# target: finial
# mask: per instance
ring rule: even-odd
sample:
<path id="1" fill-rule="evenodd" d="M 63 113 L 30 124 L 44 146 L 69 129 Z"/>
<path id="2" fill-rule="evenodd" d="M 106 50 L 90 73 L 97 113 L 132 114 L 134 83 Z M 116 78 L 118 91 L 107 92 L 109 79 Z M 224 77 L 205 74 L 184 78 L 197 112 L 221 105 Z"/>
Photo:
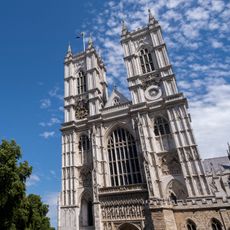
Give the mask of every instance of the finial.
<path id="1" fill-rule="evenodd" d="M 123 18 L 122 21 L 122 33 L 120 34 L 125 35 L 126 35 L 128 31 L 126 24 Z"/>
<path id="2" fill-rule="evenodd" d="M 230 144 L 228 143 L 227 142 L 228 147 L 227 152 L 229 160 L 230 160 Z"/>
<path id="3" fill-rule="evenodd" d="M 117 90 L 117 86 L 114 82 L 113 86 L 113 90 Z"/>
<path id="4" fill-rule="evenodd" d="M 91 32 L 89 37 L 88 44 L 88 48 L 92 48 L 93 46 L 93 41 Z"/>
<path id="5" fill-rule="evenodd" d="M 154 24 L 156 21 L 153 15 L 152 14 L 151 10 L 149 8 L 148 10 L 149 20 L 149 24 Z"/>
<path id="6" fill-rule="evenodd" d="M 67 52 L 66 54 L 66 58 L 68 58 L 72 56 L 72 51 L 71 46 L 69 41 Z"/>

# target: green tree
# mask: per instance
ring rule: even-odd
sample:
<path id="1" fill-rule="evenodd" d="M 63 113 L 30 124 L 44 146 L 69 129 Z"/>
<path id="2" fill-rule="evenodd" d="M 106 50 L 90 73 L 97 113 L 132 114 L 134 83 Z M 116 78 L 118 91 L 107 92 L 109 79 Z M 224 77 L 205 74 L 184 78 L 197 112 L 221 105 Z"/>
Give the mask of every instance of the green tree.
<path id="1" fill-rule="evenodd" d="M 22 156 L 20 148 L 14 140 L 10 142 L 3 140 L 0 146 L 0 229 L 3 230 L 51 230 L 49 217 L 46 217 L 48 210 L 48 205 L 43 204 L 40 197 L 36 195 L 32 194 L 26 196 L 26 179 L 28 179 L 32 172 L 32 168 L 27 161 L 19 162 Z"/>
<path id="2" fill-rule="evenodd" d="M 20 206 L 22 200 L 25 194 L 25 190 L 26 188 L 25 183 L 27 178 L 31 175 L 32 169 L 28 164 L 28 162 L 24 162 L 18 163 L 18 160 L 22 157 L 21 153 L 20 148 L 14 141 L 8 142 L 3 140 L 0 146 L 0 214 L 1 218 L 0 225 L 0 229 L 10 229 L 14 215 L 16 211 Z"/>
<path id="3" fill-rule="evenodd" d="M 19 230 L 49 230 L 54 229 L 50 227 L 50 219 L 46 216 L 48 212 L 48 205 L 42 203 L 41 198 L 40 196 L 32 194 L 31 194 L 24 198 L 24 199 L 22 203 L 21 202 L 21 206 L 17 211 L 15 215 L 14 222 L 13 220 L 16 229 Z"/>

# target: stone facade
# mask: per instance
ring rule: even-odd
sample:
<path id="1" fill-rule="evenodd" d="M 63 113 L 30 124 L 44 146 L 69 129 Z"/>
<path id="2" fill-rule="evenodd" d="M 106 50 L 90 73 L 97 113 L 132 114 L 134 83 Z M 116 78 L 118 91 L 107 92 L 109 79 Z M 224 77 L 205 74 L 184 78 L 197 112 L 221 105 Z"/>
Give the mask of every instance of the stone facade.
<path id="1" fill-rule="evenodd" d="M 65 87 L 64 106 L 65 120 L 62 126 L 62 189 L 59 201 L 58 224 L 58 230 L 111 230 L 116 229 L 123 230 L 154 229 L 158 230 L 195 229 L 230 229 L 230 207 L 229 188 L 217 196 L 217 191 L 213 190 L 210 184 L 217 186 L 217 179 L 213 176 L 206 176 L 193 134 L 189 115 L 187 109 L 187 99 L 178 91 L 174 74 L 167 53 L 160 26 L 150 12 L 148 26 L 129 33 L 125 24 L 122 25 L 121 44 L 124 51 L 124 60 L 127 70 L 128 87 L 131 95 L 131 102 L 115 88 L 109 98 L 107 90 L 106 70 L 101 58 L 97 53 L 90 37 L 86 51 L 76 55 L 72 53 L 70 45 L 66 54 L 64 77 Z"/>

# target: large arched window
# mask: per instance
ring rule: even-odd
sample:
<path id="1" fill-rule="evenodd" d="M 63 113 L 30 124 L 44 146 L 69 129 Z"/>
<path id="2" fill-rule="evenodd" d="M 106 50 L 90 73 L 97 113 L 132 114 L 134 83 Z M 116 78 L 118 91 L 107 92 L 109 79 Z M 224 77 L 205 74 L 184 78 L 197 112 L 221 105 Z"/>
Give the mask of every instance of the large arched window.
<path id="1" fill-rule="evenodd" d="M 222 230 L 222 228 L 221 224 L 217 219 L 213 218 L 211 221 L 211 224 L 212 230 Z"/>
<path id="2" fill-rule="evenodd" d="M 148 49 L 144 48 L 146 49 L 141 49 L 140 52 L 140 61 L 143 74 L 144 73 L 150 72 L 154 70 L 154 66 L 152 58 L 151 53 L 149 53 Z"/>
<path id="3" fill-rule="evenodd" d="M 197 228 L 196 229 L 196 224 L 191 220 L 187 220 L 187 224 L 186 227 L 187 225 L 187 230 L 196 230 Z"/>
<path id="4" fill-rule="evenodd" d="M 170 134 L 170 130 L 169 125 L 167 121 L 167 120 L 162 117 L 158 117 L 155 119 L 154 128 L 154 132 L 156 136 L 164 135 L 166 134 Z"/>
<path id="5" fill-rule="evenodd" d="M 80 153 L 82 157 L 82 161 L 85 163 L 89 163 L 90 159 L 90 144 L 88 136 L 84 135 L 83 134 L 80 138 L 78 147 L 79 149 L 79 153 Z"/>
<path id="6" fill-rule="evenodd" d="M 135 141 L 131 134 L 123 128 L 118 128 L 110 135 L 107 148 L 108 148 L 109 163 L 111 180 L 111 186 L 118 186 L 131 184 L 142 183 L 141 177 L 139 163 L 137 155 L 137 151 Z"/>
<path id="7" fill-rule="evenodd" d="M 85 92 L 86 92 L 86 77 L 84 73 L 82 72 L 84 71 L 80 71 L 77 76 L 77 94 L 81 94 Z"/>

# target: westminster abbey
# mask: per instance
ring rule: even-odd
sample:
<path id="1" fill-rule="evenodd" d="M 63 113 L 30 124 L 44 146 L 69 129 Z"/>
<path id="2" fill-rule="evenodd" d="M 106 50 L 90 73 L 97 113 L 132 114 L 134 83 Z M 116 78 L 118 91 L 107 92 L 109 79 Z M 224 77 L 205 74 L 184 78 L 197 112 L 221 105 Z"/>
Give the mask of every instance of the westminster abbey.
<path id="1" fill-rule="evenodd" d="M 110 96 L 108 95 L 105 65 L 96 50 L 90 37 L 85 51 L 77 54 L 73 54 L 70 45 L 65 57 L 64 66 L 64 122 L 61 129 L 62 135 L 62 189 L 59 201 L 58 214 L 58 230 L 65 230 L 209 230 L 230 230 L 230 167 L 223 172 L 219 173 L 212 168 L 205 171 L 194 137 L 186 98 L 178 90 L 174 73 L 168 57 L 166 46 L 163 39 L 160 25 L 149 11 L 149 18 L 146 27 L 129 32 L 124 22 L 121 31 L 121 43 L 124 54 L 124 60 L 127 71 L 127 84 L 130 94 L 130 100 L 114 88 Z M 213 166 L 209 161 L 206 167 Z"/>

